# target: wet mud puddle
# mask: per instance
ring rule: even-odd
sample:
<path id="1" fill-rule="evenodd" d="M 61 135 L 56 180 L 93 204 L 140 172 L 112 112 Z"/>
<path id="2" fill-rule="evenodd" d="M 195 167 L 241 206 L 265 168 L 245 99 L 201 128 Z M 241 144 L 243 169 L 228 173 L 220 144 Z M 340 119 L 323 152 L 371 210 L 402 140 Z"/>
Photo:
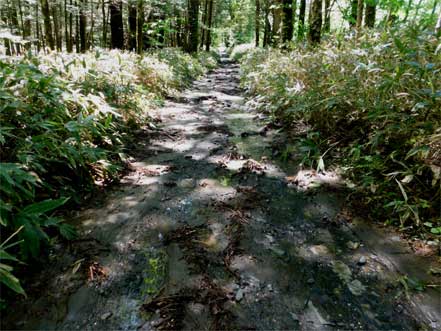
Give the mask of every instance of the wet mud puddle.
<path id="1" fill-rule="evenodd" d="M 160 129 L 147 138 L 140 139 L 134 152 L 138 157 L 119 188 L 111 192 L 103 206 L 81 212 L 77 220 L 82 237 L 68 245 L 56 244 L 52 256 L 52 264 L 33 281 L 28 300 L 17 302 L 14 312 L 1 320 L 5 328 L 27 329 L 108 330 L 400 330 L 435 329 L 440 327 L 439 292 L 417 293 L 403 285 L 403 277 L 393 249 L 401 249 L 398 243 L 389 249 L 390 238 L 375 233 L 362 222 L 348 222 L 339 194 L 329 189 L 308 191 L 305 184 L 314 174 L 299 172 L 295 165 L 274 160 L 272 149 L 278 132 L 268 130 L 258 116 L 247 108 L 239 88 L 239 67 L 224 57 L 221 66 L 196 83 L 177 100 L 168 102 L 156 112 L 162 121 Z M 334 184 L 339 178 L 330 174 L 315 177 L 316 182 Z M 427 261 L 408 257 L 415 267 L 427 268 Z M 403 248 L 398 254 L 402 257 L 411 255 Z"/>

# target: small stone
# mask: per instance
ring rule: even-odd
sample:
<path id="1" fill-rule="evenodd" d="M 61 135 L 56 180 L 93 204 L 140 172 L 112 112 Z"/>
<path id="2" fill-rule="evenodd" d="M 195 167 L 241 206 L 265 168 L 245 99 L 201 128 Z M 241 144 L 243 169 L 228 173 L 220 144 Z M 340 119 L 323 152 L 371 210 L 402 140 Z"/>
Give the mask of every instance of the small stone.
<path id="1" fill-rule="evenodd" d="M 101 320 L 105 320 L 112 316 L 112 313 L 110 312 L 108 312 L 101 315 Z"/>
<path id="2" fill-rule="evenodd" d="M 273 290 L 273 288 L 271 284 L 268 284 L 267 287 L 268 291 L 272 292 Z"/>
<path id="3" fill-rule="evenodd" d="M 315 280 L 313 278 L 309 278 L 307 281 L 307 284 L 311 285 L 315 283 Z"/>
<path id="4" fill-rule="evenodd" d="M 365 265 L 367 261 L 366 257 L 365 256 L 361 256 L 358 262 L 358 265 Z"/>
<path id="5" fill-rule="evenodd" d="M 236 294 L 235 296 L 235 300 L 237 301 L 241 301 L 242 300 L 244 296 L 244 292 L 243 289 L 239 289 Z"/>
<path id="6" fill-rule="evenodd" d="M 400 305 L 397 305 L 396 309 L 397 313 L 402 313 L 404 309 L 404 307 L 403 306 L 399 304 Z"/>

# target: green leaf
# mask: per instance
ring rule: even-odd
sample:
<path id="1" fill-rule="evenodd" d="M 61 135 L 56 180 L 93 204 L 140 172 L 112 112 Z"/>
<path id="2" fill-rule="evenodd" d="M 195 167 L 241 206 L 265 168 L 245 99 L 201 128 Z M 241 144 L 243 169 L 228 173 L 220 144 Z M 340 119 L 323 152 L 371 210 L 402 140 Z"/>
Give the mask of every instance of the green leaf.
<path id="1" fill-rule="evenodd" d="M 61 199 L 54 200 L 50 199 L 35 203 L 26 207 L 22 210 L 23 213 L 36 215 L 40 215 L 47 212 L 55 209 L 63 205 L 67 202 L 69 198 L 59 198 Z"/>
<path id="2" fill-rule="evenodd" d="M 60 234 L 66 239 L 69 240 L 75 239 L 78 235 L 76 230 L 72 225 L 66 224 L 60 224 L 59 227 Z"/>
<path id="3" fill-rule="evenodd" d="M 12 290 L 19 294 L 23 294 L 26 298 L 26 294 L 24 290 L 21 286 L 19 281 L 11 272 L 12 268 L 9 266 L 2 264 L 0 264 L 0 281 Z"/>

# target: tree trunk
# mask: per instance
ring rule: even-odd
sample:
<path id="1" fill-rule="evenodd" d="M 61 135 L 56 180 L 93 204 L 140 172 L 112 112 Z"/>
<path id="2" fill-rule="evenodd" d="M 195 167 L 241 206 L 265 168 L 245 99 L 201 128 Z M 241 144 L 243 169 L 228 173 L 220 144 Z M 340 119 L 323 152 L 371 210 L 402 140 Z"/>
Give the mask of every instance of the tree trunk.
<path id="1" fill-rule="evenodd" d="M 105 0 L 102 0 L 101 6 L 102 22 L 102 41 L 101 46 L 105 48 L 106 46 L 107 48 L 107 32 L 108 22 L 105 4 Z"/>
<path id="2" fill-rule="evenodd" d="M 209 0 L 205 0 L 204 5 L 204 9 L 202 15 L 202 25 L 200 30 L 201 34 L 200 47 L 202 48 L 205 43 L 206 39 L 206 33 L 208 18 L 208 12 Z"/>
<path id="3" fill-rule="evenodd" d="M 138 54 L 142 54 L 143 48 L 143 44 L 144 40 L 143 35 L 144 15 L 144 13 L 143 0 L 138 0 L 137 7 L 137 50 Z"/>
<path id="4" fill-rule="evenodd" d="M 59 31 L 60 30 L 59 21 L 59 13 L 58 11 L 57 4 L 54 4 L 52 8 L 52 14 L 53 18 L 54 30 L 55 39 L 56 49 L 59 51 L 61 51 L 61 43 Z"/>
<path id="5" fill-rule="evenodd" d="M 351 0 L 351 4 L 350 2 L 351 7 L 351 11 L 349 19 L 349 26 L 352 28 L 356 26 L 357 20 L 358 4 L 358 0 Z"/>
<path id="6" fill-rule="evenodd" d="M 265 20 L 264 39 L 264 41 L 263 46 L 266 47 L 270 45 L 271 41 L 271 25 L 269 17 L 270 15 L 270 5 L 267 0 L 265 3 L 265 8 L 264 12 Z"/>
<path id="7" fill-rule="evenodd" d="M 215 0 L 207 0 L 209 1 L 208 12 L 208 17 L 207 22 L 208 26 L 206 32 L 206 40 L 205 49 L 207 52 L 210 51 L 211 41 L 211 32 L 212 26 L 213 8 L 213 1 Z"/>
<path id="8" fill-rule="evenodd" d="M 260 0 L 255 0 L 255 10 L 256 8 L 255 15 L 255 46 L 258 47 L 259 47 L 260 39 Z"/>
<path id="9" fill-rule="evenodd" d="M 441 10 L 440 12 L 435 29 L 435 33 L 438 38 L 441 37 Z"/>
<path id="10" fill-rule="evenodd" d="M 331 24 L 331 1 L 329 0 L 324 0 L 325 9 L 324 18 L 323 31 L 327 33 L 328 32 L 330 32 Z"/>
<path id="11" fill-rule="evenodd" d="M 76 52 L 79 53 L 80 51 L 80 35 L 79 20 L 79 16 L 77 13 L 75 20 L 75 38 Z M 78 9 L 78 3 L 76 0 L 75 5 Z"/>
<path id="12" fill-rule="evenodd" d="M 361 28 L 362 27 L 363 15 L 364 5 L 364 1 L 362 0 L 358 0 L 357 9 L 357 14 L 356 27 L 359 32 Z"/>
<path id="13" fill-rule="evenodd" d="M 133 0 L 129 2 L 128 17 L 129 37 L 129 50 L 133 50 L 132 51 L 136 50 L 136 43 L 137 23 L 137 5 Z"/>
<path id="14" fill-rule="evenodd" d="M 86 52 L 87 48 L 87 41 L 86 30 L 87 20 L 85 12 L 86 2 L 86 0 L 80 0 L 79 19 L 80 49 L 82 53 Z"/>
<path id="15" fill-rule="evenodd" d="M 122 8 L 122 4 L 121 0 L 111 0 L 109 6 L 110 16 L 111 38 L 111 47 L 114 48 L 123 49 L 124 45 L 124 36 L 123 21 Z"/>
<path id="16" fill-rule="evenodd" d="M 50 10 L 48 0 L 40 0 L 41 6 L 41 10 L 43 15 L 43 19 L 45 34 L 45 40 L 52 51 L 54 48 L 54 40 L 52 30 L 52 26 L 50 16 Z"/>
<path id="17" fill-rule="evenodd" d="M 283 0 L 283 22 L 282 39 L 284 43 L 290 42 L 292 40 L 293 36 L 293 0 Z"/>
<path id="18" fill-rule="evenodd" d="M 199 0 L 189 0 L 188 5 L 188 15 L 189 41 L 187 47 L 187 52 L 192 53 L 193 53 L 197 52 L 198 48 L 198 35 L 199 5 Z"/>
<path id="19" fill-rule="evenodd" d="M 322 1 L 320 0 L 313 0 L 312 2 L 310 16 L 311 14 L 311 20 L 310 18 L 311 25 L 309 28 L 309 32 L 308 36 L 311 43 L 314 44 L 320 43 L 321 38 L 322 16 Z"/>
<path id="20" fill-rule="evenodd" d="M 39 1 L 35 2 L 35 11 L 36 23 L 35 34 L 37 46 L 37 51 L 40 52 L 40 32 L 39 15 L 39 9 L 38 2 Z"/>
<path id="21" fill-rule="evenodd" d="M 282 0 L 275 0 L 272 11 L 273 19 L 273 23 L 271 35 L 271 40 L 273 45 L 277 44 L 279 42 L 281 35 L 281 27 L 283 11 L 282 9 L 283 3 L 282 5 Z"/>
<path id="22" fill-rule="evenodd" d="M 299 14 L 298 33 L 298 39 L 303 39 L 305 31 L 305 23 L 306 5 L 306 0 L 300 0 Z"/>
<path id="23" fill-rule="evenodd" d="M 368 0 L 366 1 L 365 16 L 365 26 L 369 28 L 373 28 L 375 26 L 376 12 L 376 0 Z"/>

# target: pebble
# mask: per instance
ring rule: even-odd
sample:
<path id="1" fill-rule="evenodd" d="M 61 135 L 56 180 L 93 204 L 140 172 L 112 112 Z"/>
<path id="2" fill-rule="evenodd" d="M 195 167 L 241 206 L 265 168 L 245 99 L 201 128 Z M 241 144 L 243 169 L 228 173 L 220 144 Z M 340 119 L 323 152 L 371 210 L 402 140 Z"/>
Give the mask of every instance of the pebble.
<path id="1" fill-rule="evenodd" d="M 110 312 L 108 312 L 101 315 L 101 320 L 105 320 L 112 316 L 112 313 Z"/>
<path id="2" fill-rule="evenodd" d="M 311 285 L 315 283 L 315 280 L 313 278 L 309 278 L 307 281 L 307 284 Z"/>
<path id="3" fill-rule="evenodd" d="M 235 300 L 237 301 L 241 301 L 242 300 L 244 296 L 244 292 L 243 289 L 239 289 L 236 294 L 235 296 Z"/>
<path id="4" fill-rule="evenodd" d="M 365 256 L 361 256 L 358 262 L 358 265 L 365 265 L 367 261 L 366 257 Z"/>

